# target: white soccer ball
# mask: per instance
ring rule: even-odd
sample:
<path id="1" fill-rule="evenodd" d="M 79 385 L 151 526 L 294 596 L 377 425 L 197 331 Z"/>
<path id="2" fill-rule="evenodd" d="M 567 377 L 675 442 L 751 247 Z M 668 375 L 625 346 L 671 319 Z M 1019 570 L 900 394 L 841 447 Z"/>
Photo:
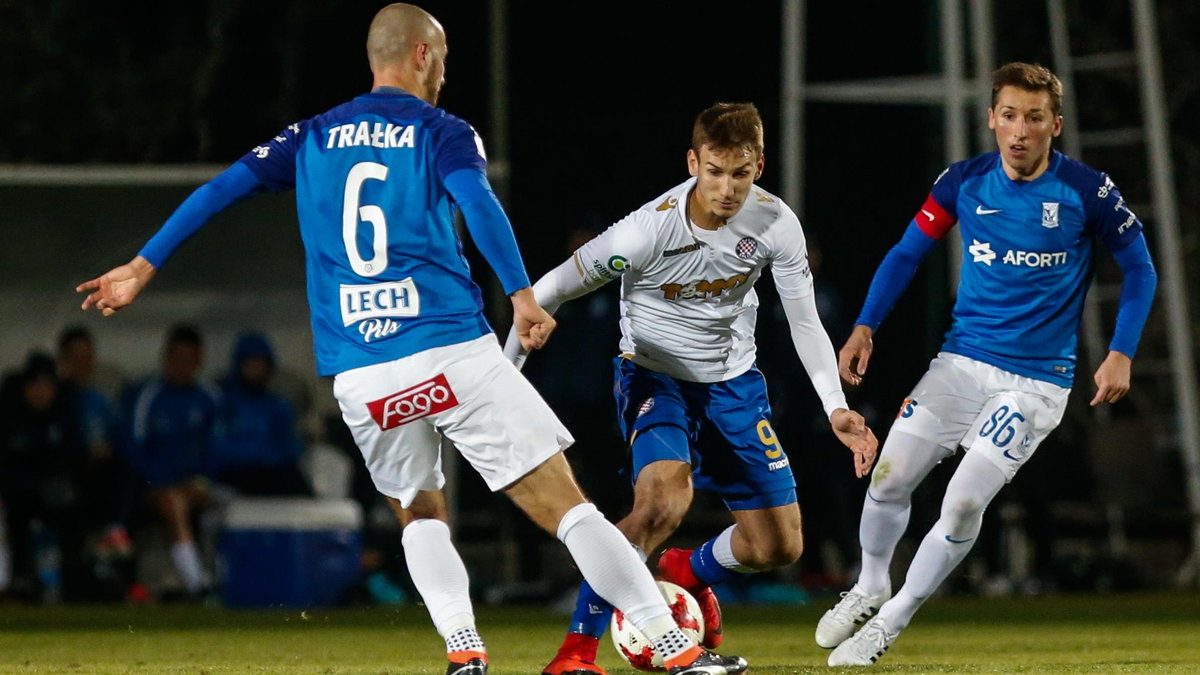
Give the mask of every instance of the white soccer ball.
<path id="1" fill-rule="evenodd" d="M 654 648 L 653 643 L 638 629 L 627 620 L 619 609 L 613 612 L 610 631 L 615 648 L 624 660 L 636 669 L 644 671 L 664 671 L 665 667 L 663 659 Z M 698 643 L 704 635 L 705 627 L 699 604 L 691 594 L 681 587 L 673 583 L 665 581 L 658 581 L 658 587 L 669 607 L 676 624 L 684 633 Z"/>

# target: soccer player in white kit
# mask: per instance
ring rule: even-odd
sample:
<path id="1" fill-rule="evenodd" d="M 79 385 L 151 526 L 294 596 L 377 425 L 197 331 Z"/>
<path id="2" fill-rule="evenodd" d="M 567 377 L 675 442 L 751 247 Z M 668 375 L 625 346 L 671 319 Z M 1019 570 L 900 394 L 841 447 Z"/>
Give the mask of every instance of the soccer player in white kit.
<path id="1" fill-rule="evenodd" d="M 1050 148 L 1061 129 L 1062 84 L 1047 68 L 1023 63 L 1010 63 L 995 71 L 988 120 L 1000 149 L 953 165 L 941 174 L 902 238 L 880 264 L 855 327 L 839 355 L 843 378 L 857 385 L 865 374 L 872 349 L 872 335 L 936 240 L 957 224 L 962 235 L 961 278 L 950 330 L 940 353 L 903 403 L 885 444 L 864 502 L 860 531 L 862 566 L 858 581 L 820 620 L 814 636 L 820 647 L 833 648 L 828 665 L 871 665 L 889 648 L 917 611 L 969 551 L 981 527 L 983 511 L 1061 420 L 1074 378 L 1076 342 L 1097 239 L 1111 251 L 1124 274 L 1119 309 L 1109 353 L 1094 375 L 1097 391 L 1090 405 L 1117 401 L 1129 391 L 1131 363 L 1154 295 L 1156 277 L 1140 223 L 1109 176 Z M 896 545 L 908 525 L 911 493 L 937 463 L 954 454 L 960 445 L 967 450 L 947 487 L 939 518 L 918 547 L 902 588 L 892 598 L 889 566 Z"/>
<path id="2" fill-rule="evenodd" d="M 515 327 L 525 347 L 541 347 L 555 321 L 536 304 L 506 215 L 488 185 L 482 142 L 468 124 L 434 106 L 444 79 L 447 44 L 441 24 L 418 7 L 399 3 L 382 8 L 371 24 L 366 45 L 374 82 L 372 91 L 312 118 L 290 125 L 192 194 L 132 261 L 76 288 L 89 294 L 82 305 L 110 315 L 132 302 L 175 248 L 220 210 L 261 190 L 294 190 L 306 254 L 309 302 L 319 374 L 335 376 L 334 393 L 374 480 L 403 526 L 403 543 L 411 576 L 447 646 L 447 675 L 486 675 L 486 647 L 476 630 L 466 570 L 450 539 L 439 452 L 440 438 L 450 439 L 494 491 L 503 490 L 532 520 L 564 542 L 586 578 L 652 640 L 674 675 L 726 675 L 745 671 L 746 661 L 705 651 L 678 629 L 650 574 L 618 530 L 584 499 L 561 452 L 573 439 L 533 389 L 504 356 L 483 315 L 479 289 L 471 280 L 452 221 L 460 209 L 472 236 L 512 299 Z"/>
<path id="3" fill-rule="evenodd" d="M 719 103 L 699 113 L 686 159 L 691 178 L 638 209 L 589 242 L 533 285 L 536 300 L 549 310 L 618 278 L 621 282 L 621 355 L 615 360 L 618 419 L 633 456 L 634 507 L 617 526 L 645 556 L 674 533 L 691 502 L 693 486 L 719 492 L 737 522 L 693 552 L 670 548 L 658 561 L 661 574 L 697 595 L 706 623 L 705 646 L 715 647 L 722 638 L 721 616 L 709 586 L 740 576 L 793 563 L 802 552 L 801 519 L 790 463 L 772 429 L 764 379 L 756 367 L 755 326 L 758 298 L 752 287 L 769 264 L 787 316 L 794 344 L 840 440 L 853 451 L 856 474 L 864 477 L 875 457 L 876 441 L 860 414 L 849 410 L 839 380 L 833 348 L 817 314 L 803 231 L 795 214 L 781 199 L 753 185 L 764 168 L 762 123 L 755 106 L 747 103 Z M 543 670 L 548 675 L 604 673 L 594 662 L 598 640 L 607 626 L 611 608 L 585 580 L 567 637 L 555 659 Z M 519 342 L 510 336 L 505 353 L 523 362 Z"/>

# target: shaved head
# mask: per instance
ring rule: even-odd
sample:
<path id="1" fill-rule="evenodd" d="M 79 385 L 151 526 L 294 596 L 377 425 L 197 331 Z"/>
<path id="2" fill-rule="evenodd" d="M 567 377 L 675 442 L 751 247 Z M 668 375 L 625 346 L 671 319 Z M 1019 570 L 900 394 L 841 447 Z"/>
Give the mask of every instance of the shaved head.
<path id="1" fill-rule="evenodd" d="M 367 48 L 369 63 L 373 71 L 379 71 L 402 63 L 416 45 L 426 43 L 439 48 L 445 48 L 445 35 L 442 26 L 431 14 L 414 5 L 403 3 L 395 3 L 385 7 L 376 14 L 370 26 L 367 41 Z"/>

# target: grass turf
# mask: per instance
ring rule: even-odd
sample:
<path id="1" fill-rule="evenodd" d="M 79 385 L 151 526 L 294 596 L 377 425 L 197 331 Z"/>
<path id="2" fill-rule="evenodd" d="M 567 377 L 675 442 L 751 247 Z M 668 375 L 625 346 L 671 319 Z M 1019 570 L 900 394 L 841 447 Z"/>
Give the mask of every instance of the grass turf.
<path id="1" fill-rule="evenodd" d="M 0 606 L 0 673 L 168 673 L 189 674 L 248 673 L 413 675 L 444 673 L 443 645 L 421 607 L 314 610 L 237 611 L 185 606 L 133 607 L 35 607 Z M 1193 593 L 1146 595 L 1070 596 L 1005 599 L 939 598 L 930 601 L 872 673 L 1200 673 L 1200 595 Z M 827 653 L 812 642 L 814 624 L 825 607 L 825 602 L 804 607 L 726 607 L 726 652 L 743 654 L 750 662 L 752 675 L 840 672 L 823 666 Z M 493 675 L 539 673 L 557 646 L 567 619 L 541 609 L 480 607 L 477 623 L 489 644 Z M 621 662 L 606 637 L 599 661 L 613 675 L 637 673 Z"/>

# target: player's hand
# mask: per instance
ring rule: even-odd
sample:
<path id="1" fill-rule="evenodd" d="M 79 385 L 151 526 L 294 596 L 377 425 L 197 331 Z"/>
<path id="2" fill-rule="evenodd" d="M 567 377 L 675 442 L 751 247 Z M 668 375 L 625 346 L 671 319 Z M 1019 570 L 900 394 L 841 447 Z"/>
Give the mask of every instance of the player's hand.
<path id="1" fill-rule="evenodd" d="M 75 290 L 79 293 L 88 293 L 80 307 L 85 311 L 93 307 L 101 311 L 104 316 L 111 316 L 132 302 L 155 274 L 156 270 L 145 258 L 138 256 L 126 264 L 115 268 L 101 276 L 78 285 Z"/>
<path id="2" fill-rule="evenodd" d="M 877 456 L 878 442 L 872 430 L 866 425 L 863 416 L 855 411 L 839 408 L 831 415 L 830 420 L 833 430 L 838 438 L 854 454 L 855 473 L 858 478 L 865 477 L 869 472 Z"/>
<path id="3" fill-rule="evenodd" d="M 838 355 L 839 367 L 839 372 L 842 379 L 853 386 L 861 385 L 862 379 L 866 372 L 868 364 L 873 348 L 872 329 L 864 325 L 856 325 Z"/>
<path id="4" fill-rule="evenodd" d="M 539 349 L 544 346 L 556 326 L 556 320 L 538 304 L 530 287 L 526 287 L 518 291 L 511 296 L 514 311 L 513 326 L 524 350 Z"/>
<path id="5" fill-rule="evenodd" d="M 1111 350 L 1106 358 L 1096 371 L 1094 378 L 1097 388 L 1097 392 L 1089 404 L 1094 407 L 1102 402 L 1115 403 L 1126 395 L 1130 389 L 1131 371 L 1131 358 L 1123 353 Z"/>

